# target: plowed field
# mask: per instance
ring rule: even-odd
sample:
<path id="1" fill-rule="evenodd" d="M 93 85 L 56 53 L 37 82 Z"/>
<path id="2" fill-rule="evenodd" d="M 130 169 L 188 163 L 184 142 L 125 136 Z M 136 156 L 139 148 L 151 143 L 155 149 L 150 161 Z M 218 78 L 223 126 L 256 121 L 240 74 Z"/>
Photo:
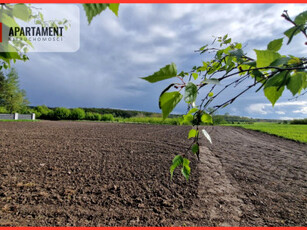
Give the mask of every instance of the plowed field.
<path id="1" fill-rule="evenodd" d="M 201 161 L 191 160 L 192 173 L 191 178 L 188 182 L 176 171 L 173 181 L 170 183 L 169 168 L 172 159 L 175 155 L 184 153 L 189 144 L 187 133 L 190 127 L 181 126 L 120 124 L 85 122 L 0 122 L 0 226 L 292 226 L 307 225 L 307 145 L 285 140 L 277 137 L 233 127 L 206 127 L 212 137 L 214 146 L 202 140 Z"/>

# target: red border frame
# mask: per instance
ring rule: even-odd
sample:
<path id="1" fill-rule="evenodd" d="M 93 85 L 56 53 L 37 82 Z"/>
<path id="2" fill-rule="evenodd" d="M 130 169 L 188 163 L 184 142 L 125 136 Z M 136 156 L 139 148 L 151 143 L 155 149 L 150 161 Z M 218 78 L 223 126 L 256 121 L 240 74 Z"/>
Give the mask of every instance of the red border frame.
<path id="1" fill-rule="evenodd" d="M 255 4 L 262 3 L 307 3 L 307 0 L 189 0 L 138 0 L 7 0 L 6 3 L 257 3 Z"/>
<path id="2" fill-rule="evenodd" d="M 306 230 L 307 228 L 307 227 L 0 227 L 0 230 L 22 230 L 26 228 L 28 230 L 138 230 L 142 229 L 147 230 L 288 230 L 292 229 L 299 230 Z"/>
<path id="3" fill-rule="evenodd" d="M 2 23 L 0 21 L 0 43 L 2 43 Z"/>
<path id="4" fill-rule="evenodd" d="M 106 0 L 44 0 L 8 0 L 4 3 L 166 3 L 212 3 L 225 4 L 236 3 L 252 3 L 256 4 L 267 3 L 267 4 L 274 3 L 307 3 L 307 0 Z M 300 230 L 307 230 L 307 227 L 0 227 L 0 230 L 22 230 L 25 228 L 28 230 L 92 230 L 134 230 L 139 229 L 154 230 L 287 230 L 291 229 Z M 0 23 L 0 42 L 2 42 L 2 23 Z"/>

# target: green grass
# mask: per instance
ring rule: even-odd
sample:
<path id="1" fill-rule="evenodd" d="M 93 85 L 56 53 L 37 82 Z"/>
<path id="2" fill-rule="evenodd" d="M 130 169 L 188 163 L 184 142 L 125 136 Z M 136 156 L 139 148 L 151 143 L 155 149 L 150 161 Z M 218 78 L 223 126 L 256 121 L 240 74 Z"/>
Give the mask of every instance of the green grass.
<path id="1" fill-rule="evenodd" d="M 275 135 L 289 139 L 301 142 L 307 143 L 307 125 L 303 125 L 283 124 L 272 123 L 258 122 L 260 123 L 248 124 L 239 124 L 229 125 L 232 126 L 237 126 L 252 130 L 255 130 Z"/>
<path id="2" fill-rule="evenodd" d="M 163 121 L 164 120 L 160 117 L 132 117 L 128 118 L 115 118 L 115 122 L 128 123 L 137 123 L 154 124 L 160 124 L 175 125 L 179 125 L 180 123 L 180 119 L 178 118 L 167 118 Z"/>

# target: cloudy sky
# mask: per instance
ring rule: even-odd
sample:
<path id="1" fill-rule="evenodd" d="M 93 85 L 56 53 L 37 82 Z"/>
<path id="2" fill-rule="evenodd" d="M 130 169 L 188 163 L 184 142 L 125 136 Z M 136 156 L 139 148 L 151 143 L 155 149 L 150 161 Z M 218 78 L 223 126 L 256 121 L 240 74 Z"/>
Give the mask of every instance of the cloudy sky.
<path id="1" fill-rule="evenodd" d="M 307 9 L 306 5 L 301 4 L 174 4 L 121 4 L 118 17 L 108 10 L 96 17 L 89 26 L 84 11 L 80 5 L 80 47 L 77 52 L 65 53 L 29 53 L 30 61 L 23 63 L 19 62 L 15 65 L 19 74 L 22 88 L 26 90 L 29 99 L 32 105 L 40 105 L 44 104 L 51 107 L 88 107 L 128 109 L 159 112 L 158 103 L 159 93 L 172 81 L 167 81 L 151 84 L 139 78 L 151 74 L 167 64 L 173 62 L 177 64 L 178 70 L 189 71 L 195 65 L 199 65 L 207 58 L 193 52 L 200 47 L 213 41 L 213 36 L 221 36 L 227 34 L 235 41 L 242 42 L 250 55 L 254 56 L 253 49 L 265 49 L 268 42 L 274 39 L 283 37 L 283 32 L 291 26 L 280 16 L 285 9 L 293 16 Z M 269 118 L 286 119 L 307 117 L 307 94 L 295 100 L 291 100 L 291 93 L 285 92 L 273 109 L 261 91 L 257 93 L 252 90 L 218 113 L 223 114 L 227 112 L 236 115 L 263 118 Z M 306 48 L 303 44 L 303 37 L 297 37 L 292 44 L 280 52 L 284 54 L 306 55 Z M 221 98 L 220 102 L 242 89 L 245 85 L 231 90 Z M 174 113 L 186 113 L 186 108 L 184 103 L 180 103 Z M 70 18 L 69 11 L 65 17 Z"/>

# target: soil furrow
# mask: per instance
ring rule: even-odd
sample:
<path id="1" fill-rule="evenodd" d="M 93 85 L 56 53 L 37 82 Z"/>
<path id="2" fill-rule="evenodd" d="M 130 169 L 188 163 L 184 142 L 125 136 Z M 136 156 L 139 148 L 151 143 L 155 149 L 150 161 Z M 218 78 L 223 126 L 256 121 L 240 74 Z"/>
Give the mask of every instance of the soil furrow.
<path id="1" fill-rule="evenodd" d="M 205 127 L 212 137 L 213 145 L 203 138 L 201 142 L 201 162 L 197 161 L 195 157 L 191 156 L 191 176 L 189 182 L 183 178 L 179 169 L 175 170 L 173 181 L 170 181 L 169 167 L 175 155 L 184 153 L 191 141 L 186 138 L 190 127 L 186 126 L 169 126 L 137 124 L 123 124 L 91 122 L 59 122 L 45 121 L 41 122 L 0 122 L 0 226 L 307 226 L 307 211 L 307 145 L 260 133 L 233 127 Z"/>

